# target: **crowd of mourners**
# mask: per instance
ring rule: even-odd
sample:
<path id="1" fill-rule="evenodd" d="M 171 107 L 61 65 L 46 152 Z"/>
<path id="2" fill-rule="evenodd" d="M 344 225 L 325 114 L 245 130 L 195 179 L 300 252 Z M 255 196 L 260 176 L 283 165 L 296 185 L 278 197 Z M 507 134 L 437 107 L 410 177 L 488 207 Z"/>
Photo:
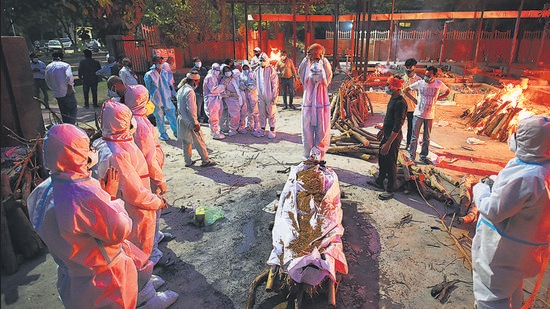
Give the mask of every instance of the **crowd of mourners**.
<path id="1" fill-rule="evenodd" d="M 208 71 L 197 56 L 193 59 L 194 67 L 177 84 L 170 66 L 171 60 L 156 55 L 152 56 L 152 65 L 140 85 L 129 58 L 122 59 L 120 65 L 112 57 L 102 69 L 88 51 L 79 67 L 79 75 L 85 86 L 85 107 L 89 106 L 87 91 L 92 90 L 93 105 L 97 107 L 97 83 L 100 78 L 106 79 L 110 98 L 101 105 L 101 138 L 91 142 L 85 132 L 75 125 L 77 109 L 72 71 L 60 53 L 53 53 L 53 62 L 46 66 L 33 53 L 31 61 L 37 91 L 42 88 L 47 103 L 47 88 L 51 89 L 58 103 L 64 123 L 52 126 L 44 140 L 44 163 L 51 175 L 31 193 L 28 200 L 29 217 L 58 266 L 58 290 L 65 308 L 167 308 L 177 300 L 179 294 L 169 290 L 159 291 L 165 280 L 151 273 L 155 265 L 171 266 L 171 262 L 158 247 L 159 242 L 173 240 L 173 235 L 159 231 L 160 213 L 168 205 L 163 196 L 168 188 L 162 171 L 165 157 L 160 141 L 169 139 L 166 123 L 181 144 L 186 168 L 193 166 L 192 147 L 197 150 L 203 167 L 216 165 L 209 157 L 200 122 L 208 122 L 212 138 L 220 140 L 240 134 L 251 134 L 255 137 L 273 139 L 277 137 L 277 97 L 282 86 L 284 109 L 294 109 L 294 82 L 297 77 L 304 87 L 301 109 L 303 160 L 324 166 L 325 155 L 330 144 L 330 107 L 328 87 L 332 79 L 332 69 L 322 45 L 312 44 L 297 69 L 283 50 L 280 61 L 272 62 L 260 48 L 254 48 L 254 58 L 237 63 L 230 59 L 214 63 Z M 540 115 L 521 120 L 509 141 L 510 148 L 516 155 L 496 177 L 493 186 L 479 182 L 473 189 L 473 198 L 480 214 L 472 248 L 474 297 L 478 308 L 521 308 L 523 279 L 544 272 L 550 252 L 550 120 Z M 430 165 L 428 157 L 431 129 L 435 112 L 435 103 L 449 95 L 449 89 L 436 78 L 437 68 L 428 66 L 422 78 L 416 75 L 416 60 L 411 58 L 405 63 L 406 75 L 389 77 L 386 91 L 390 96 L 380 135 L 379 174 L 370 184 L 385 191 L 379 195 L 380 199 L 392 199 L 395 188 L 397 156 L 403 136 L 401 128 L 408 119 L 407 151 L 415 162 L 420 129 L 424 127 L 419 162 Z"/>

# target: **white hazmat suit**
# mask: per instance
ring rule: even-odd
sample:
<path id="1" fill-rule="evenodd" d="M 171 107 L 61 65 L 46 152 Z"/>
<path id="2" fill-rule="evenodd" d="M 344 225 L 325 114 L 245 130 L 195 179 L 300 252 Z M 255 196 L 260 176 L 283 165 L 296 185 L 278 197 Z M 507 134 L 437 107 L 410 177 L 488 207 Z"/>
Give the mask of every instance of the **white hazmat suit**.
<path id="1" fill-rule="evenodd" d="M 244 129 L 244 123 L 241 122 L 241 111 L 247 111 L 243 108 L 244 106 L 244 99 L 243 94 L 239 87 L 240 78 L 236 72 L 231 71 L 231 76 L 223 76 L 220 82 L 220 84 L 225 86 L 225 91 L 222 95 L 224 103 L 227 107 L 229 122 L 229 136 L 236 135 L 240 130 Z M 221 67 L 221 72 L 224 72 L 224 68 L 229 66 L 224 63 Z"/>
<path id="2" fill-rule="evenodd" d="M 125 201 L 127 211 L 133 221 L 133 227 L 129 240 L 144 252 L 147 257 L 151 254 L 155 235 L 156 213 L 165 203 L 156 195 L 151 192 L 149 173 L 145 157 L 134 142 L 130 129 L 132 117 L 132 111 L 125 105 L 111 101 L 107 101 L 103 104 L 102 115 L 102 140 L 97 140 L 94 144 L 99 151 L 98 176 L 102 178 L 109 166 L 113 166 L 119 171 L 120 179 L 119 190 L 117 196 Z"/>
<path id="3" fill-rule="evenodd" d="M 145 158 L 148 167 L 152 190 L 153 192 L 158 191 L 161 193 L 166 190 L 166 181 L 162 171 L 165 157 L 164 153 L 158 140 L 158 134 L 146 116 L 146 105 L 149 100 L 149 91 L 142 85 L 131 85 L 125 88 L 124 102 L 131 110 L 136 121 L 137 125 L 135 132 L 133 133 L 134 141 L 143 154 Z M 156 264 L 164 254 L 158 249 L 158 242 L 164 237 L 163 233 L 159 231 L 159 224 L 160 216 L 162 211 L 158 209 L 156 219 L 156 235 L 152 253 L 150 257 L 151 261 Z"/>
<path id="4" fill-rule="evenodd" d="M 226 136 L 220 131 L 220 119 L 222 115 L 223 105 L 221 94 L 225 91 L 225 86 L 218 83 L 221 70 L 219 63 L 214 63 L 204 80 L 203 87 L 204 102 L 206 114 L 209 118 L 209 125 L 214 139 L 222 139 Z"/>
<path id="5" fill-rule="evenodd" d="M 247 116 L 246 127 L 248 131 L 253 131 L 254 135 L 261 133 L 260 130 L 259 116 L 258 103 L 258 99 L 257 84 L 253 73 L 250 69 L 250 65 L 247 60 L 244 60 L 242 64 L 243 70 L 242 75 L 241 73 L 240 87 L 244 94 L 245 103 L 247 112 Z M 246 65 L 248 68 L 244 69 Z"/>
<path id="6" fill-rule="evenodd" d="M 269 124 L 270 129 L 270 133 L 267 134 L 269 138 L 275 138 L 276 118 L 277 111 L 276 104 L 279 88 L 279 83 L 277 73 L 274 67 L 268 64 L 268 59 L 264 59 L 261 64 L 254 73 L 257 84 L 258 96 L 258 103 L 260 127 L 265 131 L 266 125 Z"/>
<path id="7" fill-rule="evenodd" d="M 307 56 L 301 63 L 298 70 L 298 74 L 302 82 L 304 88 L 302 108 L 302 141 L 304 148 L 304 159 L 309 158 L 312 147 L 317 147 L 321 152 L 319 160 L 324 160 L 324 156 L 330 145 L 330 103 L 328 93 L 328 87 L 332 79 L 332 70 L 329 61 L 323 57 L 318 61 L 311 61 Z"/>
<path id="8" fill-rule="evenodd" d="M 136 267 L 132 259 L 122 249 L 122 244 L 132 231 L 132 222 L 124 207 L 124 203 L 119 199 L 111 201 L 110 195 L 102 189 L 100 183 L 95 179 L 91 178 L 87 166 L 90 149 L 89 145 L 90 141 L 85 132 L 77 127 L 67 124 L 60 124 L 52 127 L 48 132 L 44 141 L 44 163 L 51 173 L 50 177 L 43 182 L 29 195 L 28 204 L 30 221 L 48 247 L 51 254 L 58 265 L 58 277 L 57 288 L 65 308 L 136 308 L 138 284 Z"/>
<path id="9" fill-rule="evenodd" d="M 520 308 L 522 304 L 523 280 L 541 273 L 549 257 L 550 249 L 550 120 L 541 116 L 533 116 L 519 122 L 517 132 L 509 138 L 510 149 L 515 152 L 516 158 L 510 160 L 505 168 L 500 171 L 491 189 L 487 184 L 479 183 L 473 187 L 474 197 L 480 216 L 472 245 L 473 277 L 473 290 L 478 309 L 493 308 Z"/>

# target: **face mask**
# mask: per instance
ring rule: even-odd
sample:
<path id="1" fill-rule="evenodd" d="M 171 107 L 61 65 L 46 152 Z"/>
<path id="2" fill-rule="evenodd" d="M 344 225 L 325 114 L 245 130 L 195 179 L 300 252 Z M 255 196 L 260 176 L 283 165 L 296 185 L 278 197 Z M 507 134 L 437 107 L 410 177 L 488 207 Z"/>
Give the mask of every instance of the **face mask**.
<path id="1" fill-rule="evenodd" d="M 393 93 L 393 91 L 389 89 L 390 88 L 386 86 L 385 89 L 386 94 L 392 95 Z"/>
<path id="2" fill-rule="evenodd" d="M 232 76 L 232 72 L 226 72 L 223 74 L 227 77 L 231 77 Z"/>
<path id="3" fill-rule="evenodd" d="M 32 58 L 32 62 L 35 63 L 39 62 L 38 61 L 38 58 Z"/>
<path id="4" fill-rule="evenodd" d="M 95 148 L 91 148 L 88 154 L 88 156 L 87 169 L 89 170 L 98 163 L 98 153 L 96 149 Z"/>
<path id="5" fill-rule="evenodd" d="M 112 98 L 114 98 L 121 97 L 119 95 L 116 91 L 109 89 L 108 92 L 108 96 Z"/>
<path id="6" fill-rule="evenodd" d="M 429 82 L 433 79 L 428 76 L 426 74 L 423 79 L 424 79 L 424 81 L 429 83 Z"/>
<path id="7" fill-rule="evenodd" d="M 201 62 L 196 62 L 194 63 L 195 67 L 200 68 L 202 64 Z"/>
<path id="8" fill-rule="evenodd" d="M 246 74 L 247 74 L 251 71 L 248 69 L 243 69 L 243 73 Z"/>

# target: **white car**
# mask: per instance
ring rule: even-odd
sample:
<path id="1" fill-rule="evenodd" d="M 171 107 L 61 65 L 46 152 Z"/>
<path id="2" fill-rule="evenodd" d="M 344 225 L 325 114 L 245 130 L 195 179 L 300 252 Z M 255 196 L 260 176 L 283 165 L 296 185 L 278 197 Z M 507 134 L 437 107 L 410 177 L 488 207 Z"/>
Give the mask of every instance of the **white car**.
<path id="1" fill-rule="evenodd" d="M 72 41 L 68 38 L 59 38 L 58 40 L 62 43 L 64 48 L 67 49 L 67 48 L 71 48 L 72 44 Z"/>
<path id="2" fill-rule="evenodd" d="M 64 49 L 62 43 L 58 40 L 49 40 L 46 45 L 48 53 L 49 52 L 64 52 Z"/>
<path id="3" fill-rule="evenodd" d="M 101 45 L 99 41 L 95 39 L 91 39 L 86 43 L 86 47 L 94 52 L 99 52 Z"/>

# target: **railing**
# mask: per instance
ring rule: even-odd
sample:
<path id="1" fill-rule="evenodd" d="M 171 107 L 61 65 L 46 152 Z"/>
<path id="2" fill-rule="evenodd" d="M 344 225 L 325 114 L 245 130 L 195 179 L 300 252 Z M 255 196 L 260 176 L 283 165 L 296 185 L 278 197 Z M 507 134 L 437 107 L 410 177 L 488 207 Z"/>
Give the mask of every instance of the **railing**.
<path id="1" fill-rule="evenodd" d="M 419 40 L 432 39 L 442 39 L 442 30 L 422 30 L 424 31 L 415 30 L 409 31 L 399 30 L 393 33 L 394 38 L 400 39 L 415 39 Z M 462 31 L 457 30 L 447 31 L 445 39 L 448 40 L 472 40 L 476 38 L 476 32 L 472 30 Z M 496 30 L 491 32 L 485 31 L 481 31 L 481 39 L 511 39 L 511 31 L 500 31 Z M 388 40 L 389 36 L 389 30 L 372 30 L 370 33 L 370 39 L 374 41 L 379 40 Z M 542 31 L 526 31 L 522 34 L 524 39 L 541 39 Z M 338 31 L 338 39 L 342 40 L 351 39 L 352 35 L 351 31 Z M 325 34 L 327 39 L 334 39 L 334 31 L 329 31 L 327 30 Z M 356 34 L 361 37 L 366 37 L 366 31 L 357 31 Z M 550 33 L 546 35 L 550 37 Z"/>

